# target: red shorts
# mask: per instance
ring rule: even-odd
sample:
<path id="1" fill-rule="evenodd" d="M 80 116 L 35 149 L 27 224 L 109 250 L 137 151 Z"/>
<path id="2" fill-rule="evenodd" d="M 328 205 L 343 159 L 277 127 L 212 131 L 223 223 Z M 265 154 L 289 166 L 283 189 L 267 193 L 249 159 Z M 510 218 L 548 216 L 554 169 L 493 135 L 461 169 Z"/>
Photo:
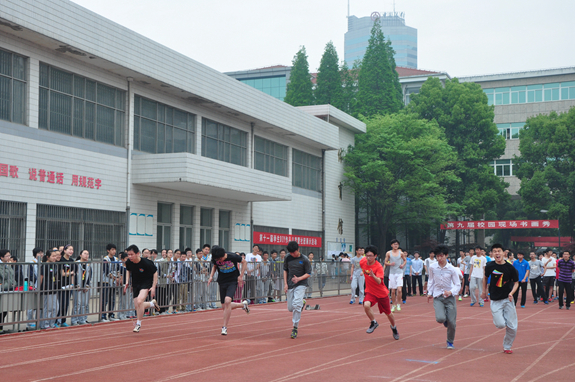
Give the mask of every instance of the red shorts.
<path id="1" fill-rule="evenodd" d="M 377 303 L 379 306 L 379 310 L 380 314 L 384 313 L 387 315 L 391 314 L 390 301 L 389 296 L 383 297 L 384 298 L 379 298 L 369 293 L 366 293 L 364 297 L 364 302 L 368 301 L 370 302 L 372 307 L 376 305 Z"/>

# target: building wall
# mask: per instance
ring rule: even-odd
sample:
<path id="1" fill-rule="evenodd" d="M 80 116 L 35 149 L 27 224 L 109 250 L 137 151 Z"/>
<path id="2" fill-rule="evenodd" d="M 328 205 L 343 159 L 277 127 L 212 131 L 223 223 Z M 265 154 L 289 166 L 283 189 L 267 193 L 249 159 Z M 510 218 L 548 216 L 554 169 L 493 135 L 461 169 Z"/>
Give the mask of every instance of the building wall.
<path id="1" fill-rule="evenodd" d="M 575 72 L 574 68 L 566 68 L 557 70 L 547 70 L 531 72 L 483 76 L 462 78 L 461 82 L 472 81 L 480 84 L 483 89 L 491 89 L 510 88 L 522 86 L 539 85 L 570 82 L 575 81 Z M 559 113 L 566 112 L 575 105 L 575 99 L 567 99 L 569 100 L 547 101 L 527 103 L 507 104 L 508 105 L 496 104 L 494 107 L 495 116 L 494 121 L 499 127 L 505 124 L 518 124 L 525 123 L 528 118 L 541 114 L 548 114 L 552 111 Z M 504 155 L 499 160 L 513 160 L 513 156 L 520 156 L 519 145 L 519 139 L 517 138 L 506 139 L 506 146 Z M 502 177 L 509 184 L 508 191 L 511 195 L 516 195 L 520 187 L 520 180 L 514 175 Z M 557 72 L 562 74 L 551 74 Z"/>

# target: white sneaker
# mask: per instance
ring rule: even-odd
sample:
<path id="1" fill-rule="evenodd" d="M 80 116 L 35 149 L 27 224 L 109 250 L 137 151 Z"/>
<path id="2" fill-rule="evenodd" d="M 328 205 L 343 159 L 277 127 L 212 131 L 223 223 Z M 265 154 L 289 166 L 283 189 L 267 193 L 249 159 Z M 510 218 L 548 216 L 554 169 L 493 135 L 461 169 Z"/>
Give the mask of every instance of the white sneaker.
<path id="1" fill-rule="evenodd" d="M 136 324 L 134 327 L 133 332 L 135 333 L 139 333 L 141 326 L 140 324 Z"/>
<path id="2" fill-rule="evenodd" d="M 222 327 L 221 334 L 222 335 L 227 335 L 227 329 L 226 327 Z"/>
<path id="3" fill-rule="evenodd" d="M 248 315 L 250 312 L 249 305 L 249 301 L 247 300 L 243 300 L 242 303 L 243 304 L 243 308 Z"/>

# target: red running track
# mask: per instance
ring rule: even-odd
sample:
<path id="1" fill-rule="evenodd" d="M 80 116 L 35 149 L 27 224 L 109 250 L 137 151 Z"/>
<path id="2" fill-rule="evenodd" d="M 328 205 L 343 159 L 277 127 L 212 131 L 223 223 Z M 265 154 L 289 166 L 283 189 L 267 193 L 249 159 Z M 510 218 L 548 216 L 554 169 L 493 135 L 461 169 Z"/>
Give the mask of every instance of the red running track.
<path id="1" fill-rule="evenodd" d="M 503 330 L 497 330 L 493 325 L 488 303 L 483 308 L 469 306 L 469 298 L 459 303 L 455 351 L 445 348 L 446 328 L 435 322 L 432 305 L 423 297 L 411 297 L 396 315 L 400 341 L 393 340 L 386 318 L 378 315 L 379 328 L 371 335 L 364 332 L 370 324 L 360 305 L 349 305 L 348 296 L 309 300 L 310 304 L 320 304 L 320 311 L 304 311 L 297 340 L 290 339 L 291 313 L 287 312 L 285 302 L 253 306 L 249 315 L 240 310 L 233 310 L 227 336 L 220 336 L 222 310 L 145 318 L 140 334 L 132 333 L 132 322 L 127 321 L 4 336 L 0 337 L 0 375 L 2 381 L 106 381 L 292 381 L 461 381 L 472 382 L 482 380 L 503 381 L 574 381 L 572 355 L 575 348 L 575 311 L 558 310 L 558 303 L 529 305 L 524 309 L 518 308 L 519 328 L 512 355 L 502 354 Z"/>

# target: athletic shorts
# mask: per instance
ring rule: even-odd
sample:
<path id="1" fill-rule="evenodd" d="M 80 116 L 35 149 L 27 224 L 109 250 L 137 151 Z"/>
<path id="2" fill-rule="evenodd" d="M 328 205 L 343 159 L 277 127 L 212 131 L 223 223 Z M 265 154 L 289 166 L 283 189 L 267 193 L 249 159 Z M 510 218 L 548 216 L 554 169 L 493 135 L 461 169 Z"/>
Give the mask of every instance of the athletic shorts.
<path id="1" fill-rule="evenodd" d="M 428 282 L 428 275 L 425 275 L 425 282 Z"/>
<path id="2" fill-rule="evenodd" d="M 390 274 L 389 277 L 389 289 L 396 289 L 403 286 L 403 274 Z"/>
<path id="3" fill-rule="evenodd" d="M 221 304 L 225 304 L 225 298 L 230 297 L 233 301 L 238 284 L 237 282 L 231 282 L 229 283 L 219 284 L 220 294 L 220 300 Z"/>
<path id="4" fill-rule="evenodd" d="M 139 296 L 141 290 L 145 289 L 149 289 L 153 286 L 150 284 L 146 285 L 133 285 L 132 287 L 133 293 L 133 297 L 135 298 Z"/>
<path id="5" fill-rule="evenodd" d="M 555 276 L 544 276 L 543 279 L 543 284 L 544 286 L 553 287 L 555 284 Z"/>
<path id="6" fill-rule="evenodd" d="M 364 297 L 364 303 L 368 301 L 370 302 L 372 307 L 376 305 L 376 303 L 379 307 L 379 311 L 381 313 L 379 314 L 384 313 L 387 315 L 391 314 L 390 300 L 388 296 L 381 298 L 379 298 L 369 293 L 366 293 Z"/>

